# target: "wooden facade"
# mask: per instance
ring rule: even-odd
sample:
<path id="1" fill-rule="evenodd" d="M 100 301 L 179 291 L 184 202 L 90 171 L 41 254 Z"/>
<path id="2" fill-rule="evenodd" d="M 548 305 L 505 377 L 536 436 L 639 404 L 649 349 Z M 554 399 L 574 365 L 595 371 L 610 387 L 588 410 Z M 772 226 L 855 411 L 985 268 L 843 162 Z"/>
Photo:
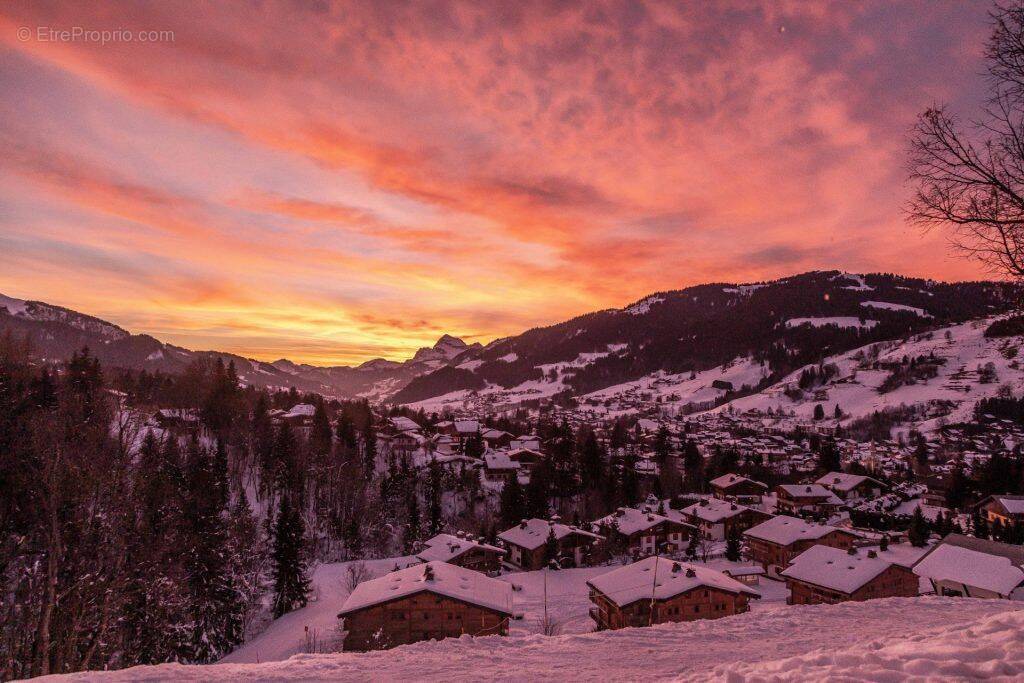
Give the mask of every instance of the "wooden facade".
<path id="1" fill-rule="evenodd" d="M 851 593 L 847 593 L 831 588 L 816 585 L 808 581 L 785 577 L 790 593 L 787 603 L 792 605 L 815 604 L 831 604 L 847 601 L 862 601 L 879 598 L 892 597 L 916 597 L 919 593 L 919 577 L 909 568 L 893 564 L 881 573 Z"/>
<path id="2" fill-rule="evenodd" d="M 642 599 L 621 607 L 600 591 L 591 586 L 590 599 L 596 605 L 589 611 L 599 630 L 647 626 L 651 624 L 685 622 L 703 619 L 715 619 L 749 611 L 749 596 L 743 593 L 733 593 L 710 587 L 700 586 L 668 599 L 654 601 L 652 618 L 650 599 Z"/>
<path id="3" fill-rule="evenodd" d="M 363 651 L 389 648 L 416 642 L 468 635 L 507 635 L 510 615 L 484 607 L 437 594 L 425 590 L 418 593 L 375 605 L 343 615 L 346 634 L 343 643 L 344 651 Z"/>
<path id="4" fill-rule="evenodd" d="M 805 538 L 786 545 L 750 536 L 745 537 L 748 557 L 751 561 L 760 564 L 771 575 L 788 566 L 793 558 L 815 545 L 822 545 L 845 550 L 853 547 L 856 537 L 852 534 L 842 530 L 836 529 L 818 538 L 811 539 Z"/>

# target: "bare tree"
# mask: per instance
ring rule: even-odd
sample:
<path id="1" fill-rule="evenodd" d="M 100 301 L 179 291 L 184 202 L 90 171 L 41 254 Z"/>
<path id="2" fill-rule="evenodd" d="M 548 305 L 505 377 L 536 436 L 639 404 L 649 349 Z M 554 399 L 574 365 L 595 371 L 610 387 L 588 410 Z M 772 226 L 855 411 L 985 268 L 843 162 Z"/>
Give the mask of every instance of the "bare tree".
<path id="1" fill-rule="evenodd" d="M 908 219 L 926 228 L 941 226 L 951 228 L 951 241 L 963 254 L 976 258 L 994 273 L 1024 280 L 1024 4 L 1019 1 L 1011 6 L 999 6 L 992 14 L 993 31 L 986 48 L 987 69 L 991 92 L 977 119 L 964 124 L 943 106 L 931 108 L 920 115 L 910 141 L 910 179 L 915 189 L 907 208 Z"/>
<path id="2" fill-rule="evenodd" d="M 371 572 L 363 561 L 349 563 L 346 567 L 345 573 L 344 584 L 349 593 L 353 592 L 358 585 L 370 578 Z"/>

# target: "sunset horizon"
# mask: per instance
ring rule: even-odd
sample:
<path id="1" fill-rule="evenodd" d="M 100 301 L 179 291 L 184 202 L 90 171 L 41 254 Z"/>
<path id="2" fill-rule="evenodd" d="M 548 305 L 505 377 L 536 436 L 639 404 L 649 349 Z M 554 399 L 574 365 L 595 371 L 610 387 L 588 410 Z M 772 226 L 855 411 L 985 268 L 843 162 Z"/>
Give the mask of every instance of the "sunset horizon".
<path id="1" fill-rule="evenodd" d="M 129 12 L 104 4 L 10 3 L 0 10 L 3 157 L 0 179 L 0 293 L 65 306 L 190 349 L 217 349 L 269 361 L 282 357 L 319 365 L 356 364 L 372 358 L 402 359 L 446 333 L 482 343 L 606 307 L 622 307 L 650 293 L 715 281 L 752 282 L 818 269 L 882 272 L 945 280 L 981 279 L 987 271 L 951 252 L 945 235 L 906 224 L 905 136 L 920 111 L 940 101 L 971 109 L 982 100 L 981 64 L 989 7 L 948 2 L 919 5 L 723 3 L 699 11 L 659 4 L 519 5 L 494 11 L 464 3 L 398 6 L 262 4 L 243 14 L 210 4 L 178 12 L 156 3 L 134 3 Z"/>

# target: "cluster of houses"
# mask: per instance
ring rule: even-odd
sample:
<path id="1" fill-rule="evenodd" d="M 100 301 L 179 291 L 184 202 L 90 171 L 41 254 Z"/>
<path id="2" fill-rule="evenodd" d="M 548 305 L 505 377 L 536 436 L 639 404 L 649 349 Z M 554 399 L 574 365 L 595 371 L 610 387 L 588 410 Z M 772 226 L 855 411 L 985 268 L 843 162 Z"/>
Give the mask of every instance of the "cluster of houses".
<path id="1" fill-rule="evenodd" d="M 588 578 L 590 616 L 599 630 L 724 617 L 744 613 L 760 596 L 760 580 L 785 582 L 789 604 L 800 605 L 917 596 L 923 592 L 981 598 L 1024 599 L 1024 547 L 951 534 L 929 547 L 919 548 L 823 521 L 832 508 L 885 495 L 885 485 L 869 476 L 830 473 L 812 483 L 775 488 L 776 514 L 760 508 L 772 495 L 764 484 L 733 473 L 711 482 L 715 494 L 675 508 L 662 501 L 634 508 L 622 508 L 585 526 L 568 525 L 557 519 L 527 519 L 499 533 L 493 545 L 465 534 L 441 534 L 423 543 L 415 558 L 419 563 L 358 585 L 338 616 L 344 619 L 345 650 L 365 650 L 462 635 L 507 635 L 514 613 L 512 584 L 498 577 L 501 570 L 533 571 L 548 568 L 609 564 L 609 570 Z M 717 542 L 740 535 L 747 562 L 716 569 L 695 561 L 690 544 L 696 539 Z M 981 506 L 991 520 L 1019 520 L 1024 513 L 1024 496 L 994 496 Z M 633 560 L 617 567 L 622 556 Z"/>

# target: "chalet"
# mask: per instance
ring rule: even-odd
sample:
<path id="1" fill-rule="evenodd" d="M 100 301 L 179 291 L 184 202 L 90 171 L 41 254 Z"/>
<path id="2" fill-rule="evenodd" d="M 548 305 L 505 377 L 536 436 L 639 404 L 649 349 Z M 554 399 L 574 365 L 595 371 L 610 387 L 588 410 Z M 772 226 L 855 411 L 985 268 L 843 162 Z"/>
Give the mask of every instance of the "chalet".
<path id="1" fill-rule="evenodd" d="M 761 594 L 748 586 L 707 567 L 678 562 L 659 557 L 650 557 L 587 580 L 591 600 L 595 606 L 589 611 L 599 630 L 718 618 L 748 612 L 750 598 L 759 598 Z"/>
<path id="2" fill-rule="evenodd" d="M 508 456 L 512 461 L 516 462 L 521 469 L 525 471 L 530 472 L 540 464 L 544 457 L 539 451 L 525 448 L 516 448 L 508 450 Z"/>
<path id="3" fill-rule="evenodd" d="M 686 507 L 679 511 L 681 521 L 697 527 L 705 538 L 719 541 L 724 540 L 734 531 L 741 532 L 771 517 L 767 513 L 729 501 L 712 498 L 706 498 Z"/>
<path id="4" fill-rule="evenodd" d="M 712 388 L 727 392 L 734 392 L 734 386 L 731 382 L 724 380 L 713 380 L 711 384 Z"/>
<path id="5" fill-rule="evenodd" d="M 937 595 L 958 596 L 977 598 L 1004 598 L 1024 600 L 1024 547 L 955 534 L 949 534 L 926 553 L 914 567 L 914 572 L 921 577 L 929 580 Z"/>
<path id="6" fill-rule="evenodd" d="M 767 493 L 768 488 L 766 484 L 735 474 L 726 474 L 712 480 L 710 484 L 715 497 L 721 499 L 732 499 L 742 502 L 753 502 L 760 503 L 764 494 Z"/>
<path id="7" fill-rule="evenodd" d="M 819 484 L 785 485 L 776 486 L 776 510 L 779 514 L 800 515 L 810 515 L 816 517 L 823 517 L 833 513 L 842 505 L 842 501 L 830 490 Z"/>
<path id="8" fill-rule="evenodd" d="M 509 444 L 509 448 L 513 451 L 519 449 L 525 449 L 538 452 L 541 450 L 541 446 L 539 437 L 532 435 L 522 435 L 512 439 Z"/>
<path id="9" fill-rule="evenodd" d="M 818 479 L 815 483 L 829 489 L 840 499 L 847 502 L 865 499 L 874 499 L 880 497 L 888 488 L 885 484 L 868 476 L 837 472 L 831 472 Z"/>
<path id="10" fill-rule="evenodd" d="M 524 570 L 535 570 L 543 568 L 550 560 L 555 560 L 565 566 L 579 566 L 584 564 L 595 542 L 601 540 L 601 536 L 576 527 L 565 525 L 553 520 L 544 520 L 535 518 L 523 521 L 518 525 L 499 534 L 498 538 L 504 543 L 508 552 L 506 559 L 509 563 Z M 547 547 L 548 539 L 553 535 L 557 546 L 557 557 L 548 557 Z"/>
<path id="11" fill-rule="evenodd" d="M 378 435 L 378 439 L 391 455 L 399 456 L 410 455 L 417 451 L 421 448 L 425 441 L 424 437 L 417 431 L 405 431 L 387 435 Z"/>
<path id="12" fill-rule="evenodd" d="M 362 651 L 388 648 L 415 642 L 467 635 L 507 635 L 512 611 L 512 585 L 469 569 L 444 562 L 431 562 L 421 565 L 415 565 L 360 584 L 349 596 L 338 616 L 343 622 L 344 635 L 343 649 L 347 651 Z"/>
<path id="13" fill-rule="evenodd" d="M 667 517 L 654 512 L 648 505 L 641 509 L 629 508 L 618 508 L 614 513 L 594 522 L 596 529 L 606 540 L 608 546 L 625 548 L 634 557 L 638 557 L 653 554 L 663 545 L 667 545 L 678 552 L 684 548 L 694 526 Z"/>
<path id="14" fill-rule="evenodd" d="M 802 519 L 783 515 L 779 515 L 749 529 L 744 533 L 747 549 L 747 554 L 751 561 L 761 564 L 770 576 L 777 576 L 780 571 L 788 566 L 792 559 L 812 546 L 823 545 L 846 550 L 853 546 L 857 536 L 848 531 L 827 525 L 808 522 Z"/>
<path id="15" fill-rule="evenodd" d="M 420 425 L 410 418 L 403 416 L 397 416 L 389 418 L 388 423 L 393 430 L 397 432 L 418 432 L 420 429 Z"/>
<path id="16" fill-rule="evenodd" d="M 1000 523 L 1005 526 L 1024 523 L 1024 496 L 1018 495 L 1007 495 L 992 495 L 980 501 L 977 505 L 981 514 L 985 516 L 990 524 Z"/>
<path id="17" fill-rule="evenodd" d="M 417 558 L 425 562 L 440 561 L 483 572 L 491 572 L 499 570 L 501 561 L 506 551 L 495 546 L 489 545 L 461 535 L 439 534 L 424 542 L 422 550 L 416 554 Z"/>
<path id="18" fill-rule="evenodd" d="M 489 451 L 484 454 L 484 474 L 486 478 L 492 481 L 508 481 L 513 476 L 517 476 L 520 469 L 520 465 L 509 457 L 508 451 Z"/>
<path id="19" fill-rule="evenodd" d="M 157 411 L 153 416 L 153 420 L 156 425 L 166 430 L 194 428 L 198 426 L 200 421 L 199 411 L 195 409 L 175 408 L 165 408 Z"/>
<path id="20" fill-rule="evenodd" d="M 788 568 L 781 572 L 790 591 L 789 604 L 831 604 L 847 601 L 859 601 L 888 597 L 916 597 L 919 593 L 919 580 L 908 564 L 900 561 L 903 556 L 895 552 L 850 547 L 847 551 L 817 544 L 795 557 Z"/>
<path id="21" fill-rule="evenodd" d="M 488 446 L 492 448 L 507 448 L 510 444 L 513 438 L 512 434 L 503 430 L 488 428 L 481 430 L 481 436 Z"/>

